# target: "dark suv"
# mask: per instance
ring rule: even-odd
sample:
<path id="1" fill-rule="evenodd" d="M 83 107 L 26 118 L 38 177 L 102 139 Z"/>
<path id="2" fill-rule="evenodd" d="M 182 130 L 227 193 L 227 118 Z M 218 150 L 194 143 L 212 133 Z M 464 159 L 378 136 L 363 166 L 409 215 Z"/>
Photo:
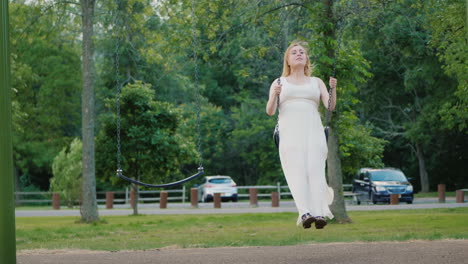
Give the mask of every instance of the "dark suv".
<path id="1" fill-rule="evenodd" d="M 371 202 L 375 204 L 378 202 L 383 202 L 390 203 L 390 194 L 398 194 L 400 202 L 412 203 L 414 198 L 413 191 L 413 187 L 401 170 L 391 168 L 375 169 L 367 168 L 363 168 L 358 171 L 356 179 L 354 179 L 352 192 L 356 194 L 354 197 L 356 203 L 359 204 L 362 202 Z"/>

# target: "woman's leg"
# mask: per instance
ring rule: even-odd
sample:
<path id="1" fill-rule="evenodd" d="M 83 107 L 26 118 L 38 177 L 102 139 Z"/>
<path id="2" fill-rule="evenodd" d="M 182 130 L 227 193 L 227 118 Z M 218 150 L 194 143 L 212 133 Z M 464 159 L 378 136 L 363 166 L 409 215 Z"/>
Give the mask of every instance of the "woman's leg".
<path id="1" fill-rule="evenodd" d="M 303 151 L 299 148 L 295 147 L 285 147 L 281 149 L 280 156 L 283 170 L 288 185 L 294 200 L 299 213 L 299 217 L 298 224 L 300 224 L 300 217 L 304 214 L 309 213 L 310 203 L 309 195 L 310 185 L 309 179 L 306 174 L 307 170 L 306 156 Z"/>

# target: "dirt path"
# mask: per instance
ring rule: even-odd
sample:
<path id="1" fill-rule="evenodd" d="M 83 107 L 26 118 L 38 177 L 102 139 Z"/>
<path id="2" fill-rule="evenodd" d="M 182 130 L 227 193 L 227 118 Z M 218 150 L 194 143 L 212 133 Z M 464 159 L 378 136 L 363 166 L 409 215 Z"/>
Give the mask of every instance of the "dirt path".
<path id="1" fill-rule="evenodd" d="M 18 253 L 17 264 L 82 264 L 86 263 L 101 264 L 118 264 L 122 263 L 141 264 L 165 263 L 178 264 L 258 264 L 262 263 L 275 264 L 321 263 L 334 264 L 391 263 L 402 263 L 406 264 L 419 263 L 423 264 L 468 263 L 468 240 L 440 240 L 434 241 L 385 242 L 367 243 L 345 243 L 313 244 L 294 246 L 257 247 L 229 248 L 164 249 L 155 250 L 137 251 L 104 252 L 84 251 L 46 250 L 23 251 Z"/>

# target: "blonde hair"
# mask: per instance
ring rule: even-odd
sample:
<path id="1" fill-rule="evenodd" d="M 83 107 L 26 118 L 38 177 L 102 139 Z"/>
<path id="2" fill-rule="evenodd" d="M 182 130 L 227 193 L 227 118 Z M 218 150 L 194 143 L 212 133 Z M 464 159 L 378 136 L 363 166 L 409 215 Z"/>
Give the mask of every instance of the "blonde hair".
<path id="1" fill-rule="evenodd" d="M 308 52 L 308 45 L 306 42 L 302 41 L 294 40 L 289 46 L 286 50 L 284 56 L 283 68 L 282 77 L 286 77 L 290 75 L 291 73 L 291 69 L 289 65 L 288 64 L 288 60 L 290 51 L 293 47 L 300 46 L 305 49 L 306 58 L 307 60 L 304 69 L 304 73 L 305 75 L 310 77 L 312 73 L 313 69 L 313 65 L 311 65 Z"/>

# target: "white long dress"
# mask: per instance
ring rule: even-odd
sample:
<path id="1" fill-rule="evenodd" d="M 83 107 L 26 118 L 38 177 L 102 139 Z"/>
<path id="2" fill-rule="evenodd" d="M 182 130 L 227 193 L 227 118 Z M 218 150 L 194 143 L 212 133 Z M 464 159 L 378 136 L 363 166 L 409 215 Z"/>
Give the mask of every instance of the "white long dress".
<path id="1" fill-rule="evenodd" d="M 310 78 L 308 83 L 301 85 L 289 84 L 285 77 L 281 77 L 282 89 L 280 96 L 279 117 L 280 140 L 279 151 L 282 168 L 296 205 L 299 215 L 297 224 L 301 224 L 301 216 L 306 213 L 310 213 L 313 216 L 333 217 L 329 207 L 333 200 L 333 191 L 327 184 L 325 176 L 325 166 L 328 150 L 323 127 L 318 109 L 320 98 L 320 91 L 317 79 L 313 77 Z"/>

